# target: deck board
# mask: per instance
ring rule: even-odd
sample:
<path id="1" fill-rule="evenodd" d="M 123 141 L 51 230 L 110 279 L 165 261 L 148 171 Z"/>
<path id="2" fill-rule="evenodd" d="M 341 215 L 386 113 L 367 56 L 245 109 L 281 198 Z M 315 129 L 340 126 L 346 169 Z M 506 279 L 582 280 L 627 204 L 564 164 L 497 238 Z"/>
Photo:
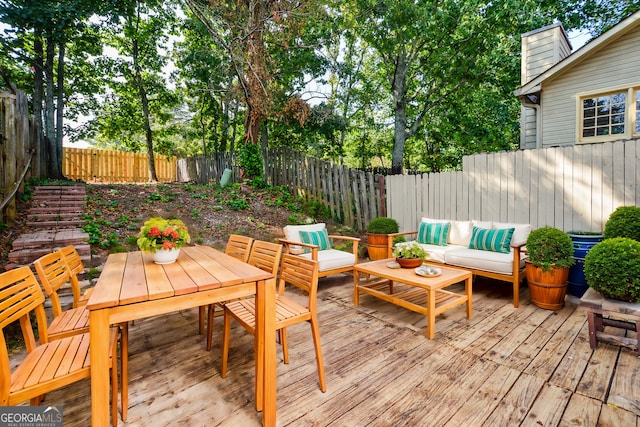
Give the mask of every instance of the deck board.
<path id="1" fill-rule="evenodd" d="M 318 310 L 328 392 L 320 392 L 309 325 L 297 325 L 288 329 L 290 364 L 282 364 L 282 350 L 277 346 L 277 425 L 282 426 L 317 425 L 464 425 L 469 426 L 522 425 L 639 425 L 640 389 L 634 386 L 640 376 L 640 362 L 633 351 L 602 343 L 594 351 L 590 350 L 585 312 L 578 309 L 577 300 L 569 297 L 565 308 L 554 313 L 531 305 L 526 287 L 521 288 L 521 308 L 514 309 L 508 287 L 486 280 L 474 285 L 474 316 L 468 320 L 463 305 L 436 317 L 436 334 L 433 340 L 426 339 L 426 317 L 363 294 L 358 307 L 353 307 L 352 277 L 340 275 L 320 280 Z M 252 336 L 232 322 L 227 379 L 220 378 L 222 317 L 215 318 L 213 350 L 206 352 L 204 336 L 198 335 L 198 310 L 188 310 L 136 321 L 130 325 L 129 392 L 129 418 L 121 426 L 158 427 L 158 419 L 184 426 L 261 426 L 261 414 L 254 410 L 254 369 Z M 87 426 L 90 422 L 90 381 L 83 381 L 47 395 L 44 404 L 64 405 L 64 427 Z M 12 365 L 22 356 L 18 353 L 12 357 Z"/>

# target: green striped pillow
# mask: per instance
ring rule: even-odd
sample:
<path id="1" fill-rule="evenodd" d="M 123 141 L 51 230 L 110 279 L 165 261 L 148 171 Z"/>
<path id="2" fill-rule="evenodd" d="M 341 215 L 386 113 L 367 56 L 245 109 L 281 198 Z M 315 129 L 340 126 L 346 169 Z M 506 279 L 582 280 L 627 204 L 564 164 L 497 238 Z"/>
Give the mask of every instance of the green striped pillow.
<path id="1" fill-rule="evenodd" d="M 324 250 L 332 248 L 331 242 L 328 236 L 328 233 L 326 229 L 323 229 L 319 231 L 299 231 L 300 237 L 303 243 L 311 244 L 319 246 L 319 250 Z"/>
<path id="2" fill-rule="evenodd" d="M 417 242 L 423 244 L 431 244 L 443 246 L 447 246 L 447 238 L 451 224 L 449 222 L 445 223 L 434 223 L 420 222 L 417 238 Z"/>
<path id="3" fill-rule="evenodd" d="M 515 228 L 499 229 L 487 229 L 476 227 L 474 225 L 472 232 L 469 248 L 474 249 L 485 250 L 503 253 L 510 253 L 510 244 Z"/>

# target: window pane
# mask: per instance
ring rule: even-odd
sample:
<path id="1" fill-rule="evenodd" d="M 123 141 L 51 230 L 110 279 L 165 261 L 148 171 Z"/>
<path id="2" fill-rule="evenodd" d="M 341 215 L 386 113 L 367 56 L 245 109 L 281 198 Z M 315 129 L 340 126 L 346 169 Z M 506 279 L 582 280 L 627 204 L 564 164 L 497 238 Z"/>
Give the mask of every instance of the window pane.
<path id="1" fill-rule="evenodd" d="M 584 109 L 588 108 L 592 108 L 595 107 L 596 104 L 595 99 L 591 98 L 587 99 L 584 99 L 583 102 L 583 107 Z"/>
<path id="2" fill-rule="evenodd" d="M 626 103 L 626 93 L 624 92 L 620 93 L 618 93 L 613 95 L 612 98 L 612 102 L 615 103 Z"/>
<path id="3" fill-rule="evenodd" d="M 586 118 L 595 117 L 596 111 L 595 113 L 595 108 L 588 108 L 584 110 L 584 116 L 582 117 Z"/>
<path id="4" fill-rule="evenodd" d="M 609 128 L 607 127 L 600 127 L 602 128 L 597 128 L 597 135 L 600 136 L 604 136 L 609 135 Z"/>
<path id="5" fill-rule="evenodd" d="M 608 106 L 610 102 L 610 97 L 608 96 L 604 96 L 606 97 L 599 97 L 597 100 L 597 105 L 600 107 L 604 107 Z"/>
<path id="6" fill-rule="evenodd" d="M 591 119 L 585 119 L 583 122 L 583 127 L 585 128 L 590 127 L 594 127 L 595 125 L 595 119 L 593 118 Z"/>
<path id="7" fill-rule="evenodd" d="M 597 118 L 597 125 L 600 126 L 604 126 L 609 124 L 609 116 L 601 116 Z"/>
<path id="8" fill-rule="evenodd" d="M 595 129 L 591 128 L 589 129 L 584 129 L 583 132 L 583 137 L 591 137 L 595 136 Z"/>
<path id="9" fill-rule="evenodd" d="M 624 114 L 616 114 L 618 115 L 613 115 L 611 118 L 611 123 L 614 124 L 624 124 Z"/>
<path id="10" fill-rule="evenodd" d="M 616 126 L 612 126 L 612 134 L 624 134 L 624 125 L 614 125 Z"/>

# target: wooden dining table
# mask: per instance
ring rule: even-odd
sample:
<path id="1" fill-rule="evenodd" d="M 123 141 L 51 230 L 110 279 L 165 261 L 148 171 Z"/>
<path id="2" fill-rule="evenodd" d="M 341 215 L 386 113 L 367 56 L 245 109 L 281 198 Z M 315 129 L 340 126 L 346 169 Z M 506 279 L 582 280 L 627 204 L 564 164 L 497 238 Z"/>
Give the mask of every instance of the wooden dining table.
<path id="1" fill-rule="evenodd" d="M 90 312 L 90 338 L 92 427 L 109 426 L 109 326 L 130 321 L 248 296 L 256 295 L 256 356 L 256 410 L 261 411 L 264 426 L 275 426 L 276 416 L 275 278 L 271 274 L 227 255 L 208 246 L 184 246 L 176 262 L 162 265 L 153 263 L 152 254 L 141 252 L 118 253 L 109 255 L 95 288 L 87 304 L 87 308 Z"/>

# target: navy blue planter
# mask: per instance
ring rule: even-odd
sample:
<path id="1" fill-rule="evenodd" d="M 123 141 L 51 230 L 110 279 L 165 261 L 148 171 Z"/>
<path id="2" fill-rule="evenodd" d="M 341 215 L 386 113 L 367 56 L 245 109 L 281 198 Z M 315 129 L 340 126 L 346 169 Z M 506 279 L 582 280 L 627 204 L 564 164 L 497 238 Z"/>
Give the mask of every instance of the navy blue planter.
<path id="1" fill-rule="evenodd" d="M 576 262 L 571 268 L 569 274 L 567 292 L 572 295 L 580 297 L 585 293 L 588 288 L 584 274 L 584 259 L 589 250 L 598 243 L 603 240 L 603 234 L 583 234 L 568 232 L 569 235 L 573 242 L 574 250 L 574 258 Z"/>

